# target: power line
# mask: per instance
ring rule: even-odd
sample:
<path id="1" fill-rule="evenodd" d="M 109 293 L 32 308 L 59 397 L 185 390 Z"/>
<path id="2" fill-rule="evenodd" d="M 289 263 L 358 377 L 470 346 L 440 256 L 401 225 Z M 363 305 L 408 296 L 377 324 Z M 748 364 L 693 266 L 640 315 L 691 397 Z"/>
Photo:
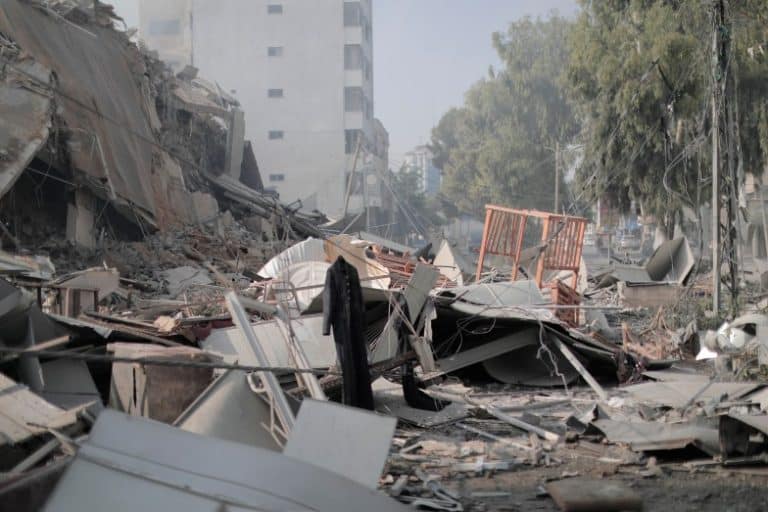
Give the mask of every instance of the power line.
<path id="1" fill-rule="evenodd" d="M 60 359 L 78 360 L 90 362 L 125 363 L 134 364 L 173 367 L 201 368 L 238 370 L 250 372 L 267 372 L 283 374 L 309 373 L 319 375 L 341 375 L 341 373 L 328 370 L 270 366 L 256 366 L 244 365 L 215 361 L 195 361 L 175 359 L 143 357 L 137 358 L 116 356 L 105 354 L 94 354 L 65 351 L 45 350 L 31 350 L 22 348 L 0 347 L 0 353 L 18 355 L 33 355 L 37 357 L 48 357 Z"/>

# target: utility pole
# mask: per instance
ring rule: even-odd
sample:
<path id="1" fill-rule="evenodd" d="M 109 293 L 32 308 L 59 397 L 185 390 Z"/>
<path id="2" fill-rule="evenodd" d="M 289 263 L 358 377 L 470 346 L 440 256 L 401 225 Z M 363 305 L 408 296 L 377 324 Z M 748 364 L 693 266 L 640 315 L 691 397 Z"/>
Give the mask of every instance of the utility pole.
<path id="1" fill-rule="evenodd" d="M 363 181 L 364 209 L 365 207 L 365 228 L 366 232 L 370 232 L 370 211 L 369 200 L 368 181 L 370 174 L 370 169 L 371 163 L 369 158 L 368 161 L 364 167 L 364 170 L 362 175 Z"/>
<path id="2" fill-rule="evenodd" d="M 713 18 L 712 148 L 713 238 L 713 310 L 717 315 L 720 311 L 722 285 L 722 267 L 727 268 L 727 286 L 729 294 L 729 309 L 731 314 L 737 314 L 739 305 L 738 250 L 739 236 L 738 189 L 740 180 L 738 171 L 739 159 L 738 143 L 734 130 L 738 123 L 738 117 L 734 102 L 735 85 L 734 70 L 730 65 L 733 26 L 728 0 L 715 0 Z"/>
<path id="3" fill-rule="evenodd" d="M 718 316 L 720 301 L 720 282 L 721 260 L 720 233 L 720 203 L 719 186 L 720 182 L 719 169 L 719 138 L 718 77 L 720 73 L 720 54 L 718 44 L 718 35 L 721 19 L 719 7 L 723 0 L 719 0 L 715 5 L 713 39 L 713 67 L 712 74 L 713 78 L 712 95 L 712 190 L 712 257 L 713 313 Z"/>
<path id="4" fill-rule="evenodd" d="M 556 141 L 555 150 L 555 177 L 554 200 L 554 213 L 559 213 L 559 209 L 560 204 L 559 199 L 559 192 L 560 170 L 560 160 L 559 141 Z"/>
<path id="5" fill-rule="evenodd" d="M 353 191 L 353 181 L 358 159 L 360 153 L 362 142 L 362 131 L 357 138 L 356 147 L 354 155 L 353 162 L 351 170 L 347 179 L 347 188 L 345 196 L 344 206 L 342 218 L 346 216 L 348 209 L 350 198 Z"/>

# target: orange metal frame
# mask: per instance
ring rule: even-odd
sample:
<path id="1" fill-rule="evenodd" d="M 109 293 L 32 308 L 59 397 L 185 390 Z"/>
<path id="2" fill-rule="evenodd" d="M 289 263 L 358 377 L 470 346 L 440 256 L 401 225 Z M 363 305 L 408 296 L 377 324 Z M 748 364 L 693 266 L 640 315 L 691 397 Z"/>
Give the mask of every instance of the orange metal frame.
<path id="1" fill-rule="evenodd" d="M 512 257 L 514 264 L 512 280 L 517 280 L 520 257 L 527 223 L 530 218 L 539 219 L 543 222 L 541 242 L 544 247 L 543 252 L 538 259 L 535 279 L 538 286 L 541 287 L 545 271 L 569 270 L 573 272 L 572 288 L 576 287 L 582 252 L 583 242 L 587 219 L 534 210 L 521 210 L 486 204 L 486 216 L 476 275 L 476 279 L 480 279 L 486 254 Z"/>

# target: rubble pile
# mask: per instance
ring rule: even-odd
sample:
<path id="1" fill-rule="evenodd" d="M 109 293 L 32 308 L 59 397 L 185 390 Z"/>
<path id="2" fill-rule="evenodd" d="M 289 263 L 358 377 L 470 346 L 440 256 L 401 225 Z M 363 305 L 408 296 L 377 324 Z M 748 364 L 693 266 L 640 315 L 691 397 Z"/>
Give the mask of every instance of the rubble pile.
<path id="1" fill-rule="evenodd" d="M 324 215 L 284 204 L 262 189 L 255 157 L 242 136 L 242 116 L 236 100 L 189 68 L 176 75 L 117 28 L 114 12 L 102 3 L 0 1 L 0 56 L 8 66 L 0 77 L 0 140 L 6 141 L 0 161 L 0 240 L 0 497 L 15 510 L 293 510 L 661 510 L 697 491 L 703 504 L 717 510 L 748 491 L 758 504 L 768 461 L 767 317 L 753 308 L 712 330 L 699 330 L 699 319 L 670 314 L 682 300 L 697 300 L 712 292 L 699 285 L 694 256 L 685 237 L 662 243 L 643 266 L 611 262 L 610 267 L 589 271 L 583 252 L 586 218 L 488 205 L 483 241 L 476 259 L 442 239 L 417 250 L 370 233 L 333 234 L 323 231 Z M 719 495 L 708 489 L 708 478 L 721 480 Z M 722 484 L 726 472 L 744 478 Z"/>
<path id="2" fill-rule="evenodd" d="M 669 324 L 663 299 L 655 308 L 622 307 L 606 294 L 605 278 L 580 279 L 582 264 L 565 274 L 553 267 L 532 280 L 527 272 L 510 282 L 486 266 L 474 282 L 463 258 L 446 255 L 447 241 L 436 251 L 416 251 L 381 238 L 344 235 L 304 239 L 265 261 L 264 242 L 232 220 L 204 231 L 191 227 L 173 234 L 159 232 L 139 242 L 116 242 L 104 254 L 116 267 L 93 267 L 57 277 L 51 261 L 8 255 L 1 320 L 15 335 L 4 338 L 2 370 L 25 430 L 8 430 L 2 493 L 32 511 L 44 503 L 49 510 L 89 509 L 90 472 L 99 467 L 104 485 L 129 485 L 113 467 L 135 464 L 121 455 L 121 443 L 139 446 L 145 484 L 168 486 L 177 475 L 198 475 L 204 493 L 194 493 L 201 505 L 241 500 L 262 505 L 276 499 L 298 501 L 314 508 L 341 506 L 312 493 L 342 488 L 366 505 L 394 511 L 401 505 L 440 510 L 496 510 L 584 506 L 636 510 L 662 499 L 649 480 L 675 481 L 683 471 L 709 474 L 723 467 L 758 479 L 765 461 L 766 403 L 763 386 L 752 379 L 761 372 L 763 315 L 749 314 L 710 332 L 699 332 L 694 322 L 678 327 Z M 231 449 L 322 482 L 303 490 L 265 475 L 239 480 L 225 491 L 213 485 L 231 469 L 205 463 L 207 454 Z M 343 333 L 347 292 L 336 291 L 329 276 L 343 268 L 357 278 L 362 331 Z M 562 303 L 550 292 L 564 282 L 588 283 Z M 348 343 L 364 343 L 365 362 L 347 359 Z M 174 446 L 194 447 L 192 460 L 181 459 Z M 539 253 L 546 257 L 548 246 L 569 242 L 545 239 Z M 43 496 L 30 499 L 29 490 L 46 484 Z M 151 448 L 160 441 L 169 447 L 160 454 Z M 369 386 L 372 403 L 357 394 Z M 576 312 L 563 318 L 558 309 Z"/>

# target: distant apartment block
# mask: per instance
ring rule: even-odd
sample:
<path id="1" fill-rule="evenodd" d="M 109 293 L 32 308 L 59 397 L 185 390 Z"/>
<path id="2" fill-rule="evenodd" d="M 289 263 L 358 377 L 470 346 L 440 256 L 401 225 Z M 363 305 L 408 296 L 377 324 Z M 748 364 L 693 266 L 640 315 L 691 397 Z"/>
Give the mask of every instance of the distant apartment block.
<path id="1" fill-rule="evenodd" d="M 246 136 L 251 141 L 267 189 L 272 188 L 287 202 L 300 200 L 306 210 L 315 208 L 335 216 L 343 210 L 355 153 L 360 145 L 351 195 L 348 199 L 350 212 L 360 211 L 365 200 L 371 207 L 384 207 L 381 177 L 386 176 L 388 167 L 388 135 L 382 124 L 374 118 L 372 20 L 371 1 L 314 0 L 140 0 L 140 38 L 178 71 L 188 64 L 198 67 L 201 76 L 216 81 L 223 90 L 236 96 L 245 112 Z"/>
<path id="2" fill-rule="evenodd" d="M 434 165 L 434 155 L 427 145 L 421 145 L 406 153 L 404 159 L 404 165 L 409 168 L 414 169 L 419 171 L 421 175 L 421 190 L 426 195 L 432 197 L 439 193 L 441 182 L 441 170 Z"/>

